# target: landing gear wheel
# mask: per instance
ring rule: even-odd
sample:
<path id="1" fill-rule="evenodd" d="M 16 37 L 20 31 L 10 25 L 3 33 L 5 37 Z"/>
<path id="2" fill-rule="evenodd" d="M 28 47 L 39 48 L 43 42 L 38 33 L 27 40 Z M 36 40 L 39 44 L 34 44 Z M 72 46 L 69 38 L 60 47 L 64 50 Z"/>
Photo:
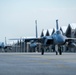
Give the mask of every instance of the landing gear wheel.
<path id="1" fill-rule="evenodd" d="M 58 52 L 56 50 L 56 55 L 58 55 Z"/>
<path id="2" fill-rule="evenodd" d="M 57 54 L 58 56 L 58 45 L 55 45 L 56 56 Z"/>
<path id="3" fill-rule="evenodd" d="M 44 49 L 42 47 L 41 55 L 44 55 Z"/>
<path id="4" fill-rule="evenodd" d="M 62 55 L 62 51 L 60 49 L 59 51 L 59 55 Z"/>

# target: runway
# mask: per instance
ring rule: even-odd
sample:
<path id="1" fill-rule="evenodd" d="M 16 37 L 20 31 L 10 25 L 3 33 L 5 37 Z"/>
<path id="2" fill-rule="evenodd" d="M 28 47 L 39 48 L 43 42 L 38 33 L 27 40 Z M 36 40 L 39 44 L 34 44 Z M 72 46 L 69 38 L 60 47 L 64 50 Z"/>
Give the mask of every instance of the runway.
<path id="1" fill-rule="evenodd" d="M 63 55 L 55 55 L 55 53 L 45 53 L 45 55 L 41 55 L 41 53 L 0 53 L 0 75 L 76 75 L 76 53 L 63 53 Z"/>

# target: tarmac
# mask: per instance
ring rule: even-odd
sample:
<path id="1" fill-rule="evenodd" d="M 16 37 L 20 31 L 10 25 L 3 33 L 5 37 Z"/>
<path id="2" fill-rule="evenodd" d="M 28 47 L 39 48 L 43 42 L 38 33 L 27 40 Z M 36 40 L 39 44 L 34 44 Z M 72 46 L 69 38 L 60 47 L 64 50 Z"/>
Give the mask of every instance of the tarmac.
<path id="1" fill-rule="evenodd" d="M 55 55 L 55 53 L 45 53 L 45 55 L 41 55 L 41 53 L 0 53 L 0 75 L 76 75 L 76 53 L 64 53 L 61 55 Z"/>

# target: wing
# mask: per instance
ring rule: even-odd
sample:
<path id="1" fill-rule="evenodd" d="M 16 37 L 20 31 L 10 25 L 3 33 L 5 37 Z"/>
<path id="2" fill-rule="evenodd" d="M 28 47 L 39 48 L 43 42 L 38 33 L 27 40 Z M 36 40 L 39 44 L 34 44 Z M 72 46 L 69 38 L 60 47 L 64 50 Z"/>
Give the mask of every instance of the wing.
<path id="1" fill-rule="evenodd" d="M 30 42 L 32 40 L 37 42 L 41 42 L 42 40 L 42 38 L 25 38 L 24 41 L 26 42 Z"/>
<path id="2" fill-rule="evenodd" d="M 66 42 L 76 41 L 76 38 L 66 38 Z"/>
<path id="3" fill-rule="evenodd" d="M 33 40 L 35 42 L 43 43 L 45 45 L 49 45 L 53 44 L 54 40 L 53 41 L 52 37 L 46 36 L 46 37 L 34 38 L 23 38 L 19 39 L 21 38 L 9 39 L 12 40 L 22 40 L 26 42 L 31 42 Z"/>
<path id="4" fill-rule="evenodd" d="M 30 42 L 31 40 L 39 42 L 43 41 L 42 40 L 42 38 L 15 38 L 13 39 L 8 39 L 11 40 L 22 40 L 26 42 Z"/>

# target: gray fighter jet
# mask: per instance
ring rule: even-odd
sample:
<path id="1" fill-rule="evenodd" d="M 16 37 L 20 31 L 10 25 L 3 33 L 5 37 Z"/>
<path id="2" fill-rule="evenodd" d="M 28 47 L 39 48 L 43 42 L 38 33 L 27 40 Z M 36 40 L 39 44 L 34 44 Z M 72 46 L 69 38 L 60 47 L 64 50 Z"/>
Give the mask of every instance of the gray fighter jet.
<path id="1" fill-rule="evenodd" d="M 43 36 L 39 38 L 38 39 L 37 30 L 37 25 L 36 26 L 36 38 L 27 38 L 23 39 L 26 41 L 24 42 L 30 42 L 31 43 L 30 46 L 32 47 L 36 47 L 37 46 L 37 42 L 41 43 L 42 45 L 41 53 L 43 56 L 44 52 L 44 48 L 47 46 L 54 45 L 55 47 L 56 55 L 58 55 L 58 51 L 61 56 L 62 52 L 61 49 L 58 49 L 63 45 L 67 45 L 69 47 L 76 47 L 76 45 L 73 40 L 76 40 L 76 38 L 69 38 L 62 34 L 61 30 L 59 28 L 58 24 L 58 20 L 56 20 L 56 29 L 54 33 L 52 35 L 48 36 Z M 37 22 L 36 20 L 36 25 L 37 23 Z"/>
<path id="2" fill-rule="evenodd" d="M 58 20 L 56 20 L 56 31 L 50 36 L 45 36 L 38 38 L 39 37 L 33 38 L 27 38 L 26 37 L 25 42 L 33 41 L 31 44 L 31 46 L 35 47 L 34 46 L 36 47 L 37 43 L 36 45 L 36 42 L 40 42 L 41 43 L 43 47 L 41 53 L 42 51 L 42 56 L 44 53 L 44 48 L 47 46 L 54 45 L 55 47 L 56 55 L 58 55 L 58 51 L 61 56 L 62 52 L 61 49 L 58 48 L 61 47 L 63 45 L 67 45 L 69 47 L 76 47 L 76 44 L 72 41 L 75 40 L 76 40 L 76 38 L 68 38 L 64 35 L 62 33 L 60 29 L 59 28 L 58 24 Z M 36 32 L 36 37 L 37 35 L 37 31 Z M 37 29 L 37 27 L 35 28 Z"/>

